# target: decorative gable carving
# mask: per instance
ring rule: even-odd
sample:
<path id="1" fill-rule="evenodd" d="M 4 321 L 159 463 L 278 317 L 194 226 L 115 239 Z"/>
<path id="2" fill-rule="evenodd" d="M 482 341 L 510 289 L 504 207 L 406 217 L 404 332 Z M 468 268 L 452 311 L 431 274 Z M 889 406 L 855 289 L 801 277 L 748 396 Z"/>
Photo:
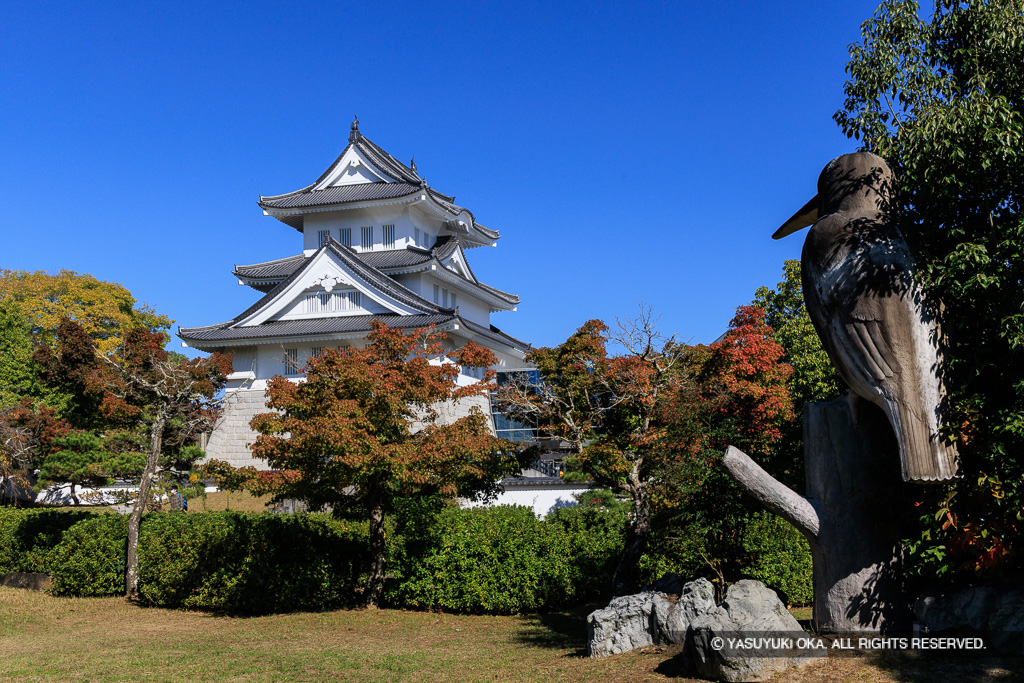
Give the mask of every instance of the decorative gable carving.
<path id="1" fill-rule="evenodd" d="M 396 181 L 371 163 L 360 153 L 355 145 L 349 147 L 343 156 L 335 165 L 323 180 L 314 187 L 314 191 L 322 190 L 331 187 L 380 182 L 392 183 Z"/>

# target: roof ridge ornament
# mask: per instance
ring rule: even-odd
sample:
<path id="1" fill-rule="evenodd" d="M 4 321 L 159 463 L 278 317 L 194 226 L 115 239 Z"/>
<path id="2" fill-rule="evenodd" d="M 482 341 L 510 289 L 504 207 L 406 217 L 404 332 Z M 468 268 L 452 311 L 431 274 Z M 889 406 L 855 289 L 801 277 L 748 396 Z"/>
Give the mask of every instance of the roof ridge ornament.
<path id="1" fill-rule="evenodd" d="M 417 171 L 417 167 L 413 156 L 410 161 L 410 168 L 415 174 Z"/>
<path id="2" fill-rule="evenodd" d="M 359 130 L 359 125 L 358 116 L 354 114 L 354 120 L 350 127 L 351 131 L 348 140 L 350 143 L 354 143 L 361 138 L 361 134 Z"/>

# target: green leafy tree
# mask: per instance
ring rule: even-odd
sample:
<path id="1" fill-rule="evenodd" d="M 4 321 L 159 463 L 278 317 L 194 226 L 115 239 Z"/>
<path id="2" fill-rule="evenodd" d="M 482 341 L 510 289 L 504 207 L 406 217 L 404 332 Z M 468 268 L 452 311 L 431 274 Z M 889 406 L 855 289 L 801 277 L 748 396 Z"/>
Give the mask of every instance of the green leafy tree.
<path id="1" fill-rule="evenodd" d="M 23 397 L 39 396 L 40 391 L 32 361 L 32 345 L 29 326 L 17 305 L 9 299 L 0 299 L 0 409 L 20 404 Z"/>
<path id="2" fill-rule="evenodd" d="M 491 435 L 487 417 L 476 407 L 468 415 L 446 425 L 439 422 L 438 404 L 485 394 L 489 381 L 460 387 L 457 383 L 458 365 L 481 368 L 495 363 L 492 352 L 471 342 L 457 350 L 446 349 L 439 334 L 426 328 L 408 336 L 375 320 L 365 348 L 328 349 L 307 364 L 304 381 L 295 383 L 277 375 L 267 383 L 268 408 L 278 411 L 254 416 L 250 425 L 259 433 L 252 453 L 283 473 L 273 484 L 277 497 L 304 500 L 314 508 L 329 506 L 338 514 L 357 515 L 370 521 L 370 561 L 364 603 L 377 605 L 383 586 L 387 561 L 385 519 L 402 497 L 440 494 L 447 497 L 495 492 L 500 477 L 523 468 L 508 442 Z"/>
<path id="3" fill-rule="evenodd" d="M 40 271 L 34 272 L 7 270 L 0 270 L 0 300 L 14 301 L 30 325 L 33 336 L 37 341 L 52 346 L 56 343 L 58 326 L 64 317 L 78 322 L 102 353 L 109 353 L 120 344 L 123 333 L 133 327 L 161 330 L 169 328 L 172 321 L 165 316 L 157 315 L 148 305 L 136 306 L 136 300 L 126 288 L 119 284 L 101 281 L 90 275 L 63 270 L 54 275 Z"/>
<path id="4" fill-rule="evenodd" d="M 834 117 L 846 134 L 888 161 L 896 176 L 903 232 L 916 255 L 922 281 L 936 293 L 945 306 L 942 323 L 949 342 L 945 367 L 953 417 L 949 430 L 959 440 L 965 478 L 950 487 L 920 494 L 945 528 L 929 530 L 932 541 L 961 568 L 979 571 L 1007 568 L 1019 554 L 1024 493 L 1024 311 L 1024 219 L 1020 209 L 1024 191 L 1024 10 L 1018 0 L 938 0 L 930 17 L 912 0 L 886 0 L 862 27 L 863 42 L 851 46 L 845 105 Z"/>

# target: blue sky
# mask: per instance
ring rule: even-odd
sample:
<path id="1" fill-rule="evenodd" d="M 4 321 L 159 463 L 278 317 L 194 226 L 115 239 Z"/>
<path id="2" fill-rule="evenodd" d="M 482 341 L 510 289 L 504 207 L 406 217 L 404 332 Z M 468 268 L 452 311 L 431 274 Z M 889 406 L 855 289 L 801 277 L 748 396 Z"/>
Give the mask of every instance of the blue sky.
<path id="1" fill-rule="evenodd" d="M 300 188 L 316 179 L 344 148 L 353 114 L 358 114 L 363 134 L 405 162 L 414 155 L 421 175 L 502 235 L 497 247 L 470 250 L 471 265 L 483 281 L 521 296 L 519 311 L 492 315 L 493 324 L 535 345 L 557 345 L 589 318 L 634 317 L 642 300 L 661 315 L 659 329 L 692 343 L 713 341 L 759 286 L 777 283 L 785 259 L 799 257 L 803 233 L 775 243 L 770 234 L 814 193 L 817 174 L 829 159 L 855 149 L 830 118 L 842 104 L 848 50 L 879 1 L 722 2 L 310 3 L 28 3 L 4 6 L 0 33 L 0 267 L 19 270 L 73 270 L 126 285 L 137 298 L 186 327 L 227 321 L 260 296 L 231 277 L 232 266 L 292 255 L 302 250 L 299 233 L 260 212 L 256 199 Z"/>

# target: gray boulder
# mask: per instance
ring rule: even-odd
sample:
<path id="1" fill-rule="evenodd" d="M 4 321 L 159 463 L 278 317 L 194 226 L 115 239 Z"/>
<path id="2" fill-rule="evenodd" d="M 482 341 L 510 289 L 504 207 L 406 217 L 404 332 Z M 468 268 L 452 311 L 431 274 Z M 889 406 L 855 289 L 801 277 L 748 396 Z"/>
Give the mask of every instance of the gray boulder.
<path id="1" fill-rule="evenodd" d="M 758 581 L 742 580 L 729 587 L 724 601 L 716 608 L 696 617 L 690 625 L 687 649 L 698 673 L 705 678 L 726 681 L 762 681 L 789 667 L 804 665 L 825 654 L 827 650 L 802 650 L 797 643 L 807 635 L 793 616 L 788 612 L 776 593 Z"/>
<path id="2" fill-rule="evenodd" d="M 935 596 L 922 596 L 917 599 L 914 609 L 917 620 L 921 626 L 931 632 L 967 628 L 980 632 L 984 630 L 994 606 L 997 597 L 994 589 L 986 587 L 977 587 L 957 593 Z"/>
<path id="3" fill-rule="evenodd" d="M 605 609 L 595 611 L 588 616 L 588 651 L 594 659 L 653 645 L 662 645 L 684 642 L 691 620 L 715 606 L 713 586 L 705 579 L 699 579 L 679 587 L 680 595 L 650 590 L 633 595 L 614 598 Z"/>
<path id="4" fill-rule="evenodd" d="M 986 644 L 1002 654 L 1013 655 L 1024 655 L 1024 591 L 1012 591 L 1001 593 L 990 587 L 974 587 L 960 592 L 933 596 L 920 596 L 915 603 L 915 616 L 923 631 L 934 633 L 953 630 L 970 630 L 984 635 Z"/>

